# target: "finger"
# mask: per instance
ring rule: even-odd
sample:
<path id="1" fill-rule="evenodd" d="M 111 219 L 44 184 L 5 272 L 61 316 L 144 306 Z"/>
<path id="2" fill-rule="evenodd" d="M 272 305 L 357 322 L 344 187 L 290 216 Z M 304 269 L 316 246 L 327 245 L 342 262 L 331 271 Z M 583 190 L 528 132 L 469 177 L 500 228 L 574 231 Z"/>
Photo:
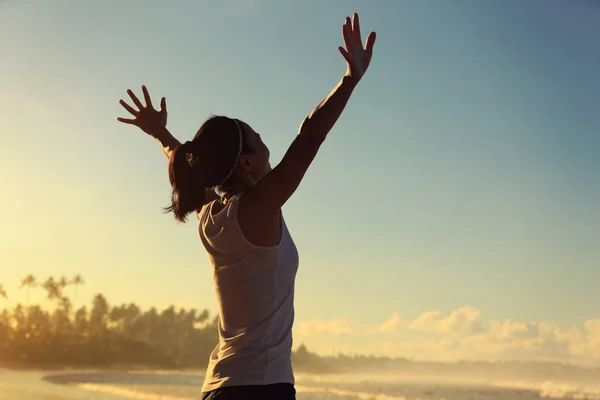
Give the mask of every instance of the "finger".
<path id="1" fill-rule="evenodd" d="M 347 62 L 351 65 L 353 62 L 351 56 L 343 47 L 339 46 L 338 49 Z"/>
<path id="2" fill-rule="evenodd" d="M 358 40 L 360 43 L 361 39 L 360 28 L 359 17 L 357 13 L 354 13 L 353 18 L 353 24 L 352 29 L 354 38 Z M 362 44 L 361 42 L 361 46 L 362 48 Z"/>
<path id="3" fill-rule="evenodd" d="M 135 119 L 130 119 L 119 117 L 117 117 L 117 120 L 120 122 L 127 124 L 131 124 L 135 125 Z"/>
<path id="4" fill-rule="evenodd" d="M 351 31 L 351 27 L 350 18 L 348 17 L 347 16 L 344 24 L 342 28 L 344 43 L 347 49 L 351 49 L 351 39 L 352 41 L 351 35 L 352 35 Z"/>
<path id="5" fill-rule="evenodd" d="M 146 107 L 151 108 L 152 108 L 152 103 L 151 98 L 145 85 L 142 85 L 142 89 L 146 104 Z"/>
<path id="6" fill-rule="evenodd" d="M 162 97 L 160 104 L 160 111 L 166 113 L 167 111 L 166 102 L 166 98 L 164 97 Z"/>
<path id="7" fill-rule="evenodd" d="M 365 49 L 367 52 L 372 52 L 375 42 L 376 38 L 376 34 L 375 32 L 371 32 L 367 38 L 366 42 Z"/>
<path id="8" fill-rule="evenodd" d="M 138 114 L 138 111 L 133 108 L 127 104 L 124 100 L 121 99 L 119 102 L 128 112 L 135 116 Z"/>
<path id="9" fill-rule="evenodd" d="M 130 89 L 128 89 L 127 93 L 128 93 L 134 103 L 140 110 L 144 108 L 140 101 Z"/>

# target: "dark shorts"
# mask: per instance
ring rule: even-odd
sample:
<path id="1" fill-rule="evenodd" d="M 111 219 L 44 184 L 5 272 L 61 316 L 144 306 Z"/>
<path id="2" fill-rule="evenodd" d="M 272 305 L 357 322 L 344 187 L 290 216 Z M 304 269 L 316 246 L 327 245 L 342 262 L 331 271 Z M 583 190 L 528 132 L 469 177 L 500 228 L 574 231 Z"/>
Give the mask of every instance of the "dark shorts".
<path id="1" fill-rule="evenodd" d="M 296 400 L 296 391 L 293 384 L 285 383 L 276 383 L 278 384 L 262 385 L 232 386 L 219 388 L 202 394 L 202 400 L 262 400 L 266 399 L 289 400 Z"/>

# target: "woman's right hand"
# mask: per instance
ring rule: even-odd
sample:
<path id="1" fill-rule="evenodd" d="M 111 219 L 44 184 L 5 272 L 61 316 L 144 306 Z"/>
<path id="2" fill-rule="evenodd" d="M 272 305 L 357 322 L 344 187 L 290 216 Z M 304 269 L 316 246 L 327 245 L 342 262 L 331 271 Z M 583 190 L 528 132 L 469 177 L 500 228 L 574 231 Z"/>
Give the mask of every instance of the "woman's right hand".
<path id="1" fill-rule="evenodd" d="M 160 110 L 154 110 L 150 96 L 146 87 L 142 85 L 142 90 L 145 100 L 145 107 L 135 95 L 132 90 L 128 89 L 127 92 L 138 109 L 133 108 L 122 99 L 118 102 L 129 112 L 136 118 L 126 118 L 118 117 L 117 120 L 123 123 L 130 124 L 136 126 L 151 136 L 158 139 L 162 132 L 165 132 L 167 121 L 167 114 L 166 101 L 165 97 L 161 97 Z"/>

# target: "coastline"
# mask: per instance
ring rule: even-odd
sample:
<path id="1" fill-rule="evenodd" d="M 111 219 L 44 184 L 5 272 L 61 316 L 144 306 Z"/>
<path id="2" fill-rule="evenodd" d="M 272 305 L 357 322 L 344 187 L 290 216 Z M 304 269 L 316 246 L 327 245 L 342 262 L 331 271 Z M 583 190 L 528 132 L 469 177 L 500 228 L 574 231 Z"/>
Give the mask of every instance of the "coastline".
<path id="1" fill-rule="evenodd" d="M 206 373 L 206 368 L 176 368 L 160 367 L 149 365 L 119 365 L 117 364 L 104 366 L 92 365 L 65 365 L 61 363 L 53 364 L 38 364 L 36 365 L 24 363 L 0 363 L 0 373 L 4 370 L 10 371 L 31 372 L 119 372 L 133 372 L 135 371 L 161 374 L 172 373 Z"/>
<path id="2" fill-rule="evenodd" d="M 529 400 L 533 398 L 592 400 L 600 400 L 600 385 L 596 382 L 579 382 L 566 380 L 532 380 L 526 379 L 506 380 L 499 377 L 484 379 L 471 378 L 460 379 L 437 376 L 414 376 L 395 374 L 371 374 L 367 373 L 342 375 L 312 374 L 297 373 L 296 390 L 303 398 L 311 400 L 325 398 L 344 400 L 354 399 L 383 398 L 393 400 L 409 398 L 427 400 L 446 398 L 450 400 L 466 400 L 470 398 L 520 400 Z M 202 398 L 201 389 L 205 373 L 197 369 L 180 370 L 168 369 L 142 369 L 138 365 L 138 369 L 116 368 L 77 368 L 43 369 L 23 368 L 19 370 L 0 369 L 0 397 L 15 400 L 76 400 L 84 398 L 91 400 L 116 400 L 133 399 L 156 400 L 188 400 Z"/>

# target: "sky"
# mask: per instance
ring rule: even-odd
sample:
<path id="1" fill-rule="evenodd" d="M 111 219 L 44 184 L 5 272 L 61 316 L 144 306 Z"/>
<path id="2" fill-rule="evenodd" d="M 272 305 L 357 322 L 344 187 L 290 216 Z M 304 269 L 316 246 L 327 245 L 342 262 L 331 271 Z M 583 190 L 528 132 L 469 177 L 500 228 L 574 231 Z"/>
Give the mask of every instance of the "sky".
<path id="1" fill-rule="evenodd" d="M 128 116 L 118 103 L 129 87 L 139 94 L 144 83 L 154 98 L 167 97 L 170 131 L 182 141 L 190 139 L 209 114 L 231 115 L 250 123 L 271 149 L 273 165 L 280 160 L 305 116 L 327 95 L 346 70 L 338 49 L 344 17 L 358 11 L 364 38 L 371 29 L 378 33 L 372 63 L 295 195 L 284 207 L 284 216 L 300 252 L 300 269 L 297 277 L 295 341 L 323 354 L 346 352 L 441 360 L 525 358 L 571 360 L 600 364 L 600 106 L 600 7 L 587 0 L 531 0 L 527 2 L 455 1 L 287 1 L 263 0 L 158 2 L 153 1 L 100 2 L 5 0 L 0 2 L 0 170 L 4 195 L 0 197 L 0 282 L 8 293 L 7 306 L 26 301 L 18 283 L 29 272 L 38 277 L 81 274 L 87 283 L 79 289 L 78 302 L 88 304 L 95 293 L 103 292 L 111 304 L 135 302 L 144 307 L 176 305 L 217 311 L 209 265 L 192 220 L 184 226 L 162 212 L 170 197 L 166 159 L 155 142 L 136 128 L 117 123 L 116 116 Z M 32 293 L 32 301 L 43 301 L 42 291 Z"/>

